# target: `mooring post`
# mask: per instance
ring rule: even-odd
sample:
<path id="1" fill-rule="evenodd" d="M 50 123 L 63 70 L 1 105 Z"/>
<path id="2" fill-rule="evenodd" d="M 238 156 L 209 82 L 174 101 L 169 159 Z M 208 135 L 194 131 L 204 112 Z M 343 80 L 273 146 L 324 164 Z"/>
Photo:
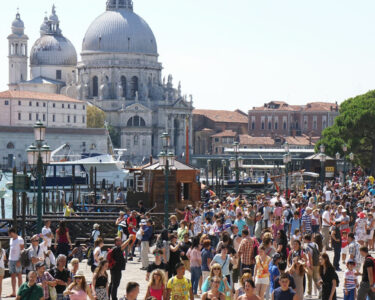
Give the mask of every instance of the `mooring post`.
<path id="1" fill-rule="evenodd" d="M 5 199 L 3 198 L 1 198 L 1 215 L 2 219 L 5 219 Z"/>

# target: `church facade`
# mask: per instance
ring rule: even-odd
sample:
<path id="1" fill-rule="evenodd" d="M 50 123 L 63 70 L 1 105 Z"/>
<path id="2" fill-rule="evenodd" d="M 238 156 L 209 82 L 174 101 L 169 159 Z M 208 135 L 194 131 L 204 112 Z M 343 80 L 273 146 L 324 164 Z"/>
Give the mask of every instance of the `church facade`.
<path id="1" fill-rule="evenodd" d="M 81 62 L 77 58 L 77 53 L 73 45 L 62 33 L 60 21 L 53 6 L 51 16 L 45 18 L 40 29 L 40 37 L 34 44 L 30 52 L 30 79 L 28 79 L 28 38 L 24 32 L 24 25 L 18 13 L 12 24 L 12 34 L 8 37 L 9 45 L 9 90 L 32 91 L 61 94 L 93 104 L 106 112 L 108 123 L 119 130 L 121 138 L 121 148 L 125 149 L 124 158 L 138 163 L 150 156 L 157 156 L 162 149 L 160 137 L 163 132 L 169 132 L 171 139 L 171 150 L 180 158 L 186 155 L 187 143 L 192 152 L 192 117 L 193 103 L 192 96 L 183 95 L 180 82 L 175 88 L 171 74 L 166 79 L 162 77 L 162 64 L 158 61 L 157 40 L 148 24 L 134 12 L 132 0 L 107 0 L 106 11 L 96 18 L 89 27 L 83 39 L 81 57 Z"/>

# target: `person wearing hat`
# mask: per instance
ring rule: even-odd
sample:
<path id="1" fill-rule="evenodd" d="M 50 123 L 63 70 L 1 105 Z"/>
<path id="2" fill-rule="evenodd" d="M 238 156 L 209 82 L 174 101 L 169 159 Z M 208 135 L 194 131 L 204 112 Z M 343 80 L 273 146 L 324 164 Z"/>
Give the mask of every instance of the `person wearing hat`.
<path id="1" fill-rule="evenodd" d="M 93 230 L 91 234 L 90 241 L 90 243 L 94 244 L 97 239 L 99 238 L 100 234 L 100 233 L 99 229 L 100 225 L 96 223 L 93 226 Z"/>
<path id="2" fill-rule="evenodd" d="M 55 287 L 57 283 L 55 279 L 53 277 L 49 272 L 46 272 L 45 264 L 42 260 L 35 265 L 37 276 L 37 280 L 36 282 L 41 285 L 43 289 L 44 299 L 48 299 L 50 298 L 50 294 L 49 287 Z"/>
<path id="3" fill-rule="evenodd" d="M 336 219 L 335 221 L 335 225 L 331 227 L 331 244 L 333 248 L 334 252 L 333 266 L 335 267 L 336 271 L 341 271 L 340 267 L 339 267 L 341 252 L 342 238 L 341 240 L 340 223 L 341 223 L 340 219 Z"/>
<path id="4" fill-rule="evenodd" d="M 147 270 L 147 268 L 149 264 L 148 253 L 149 255 L 149 243 L 152 237 L 153 227 L 152 229 L 152 224 L 150 219 L 146 220 L 142 220 L 140 224 L 141 227 L 140 232 L 142 236 L 141 239 L 141 258 L 142 266 L 141 270 Z"/>
<path id="5" fill-rule="evenodd" d="M 27 273 L 32 270 L 35 271 L 36 269 L 36 264 L 39 262 L 44 261 L 45 257 L 45 255 L 43 251 L 43 247 L 39 244 L 39 235 L 33 235 L 31 239 L 31 244 L 29 248 L 27 249 L 29 256 L 30 261 L 30 265 L 26 267 L 26 273 Z"/>
<path id="6" fill-rule="evenodd" d="M 73 278 L 73 281 L 64 292 L 64 296 L 69 296 L 70 300 L 74 300 L 87 299 L 88 296 L 91 300 L 94 300 L 94 297 L 92 295 L 91 290 L 85 279 L 84 272 L 80 269 Z"/>

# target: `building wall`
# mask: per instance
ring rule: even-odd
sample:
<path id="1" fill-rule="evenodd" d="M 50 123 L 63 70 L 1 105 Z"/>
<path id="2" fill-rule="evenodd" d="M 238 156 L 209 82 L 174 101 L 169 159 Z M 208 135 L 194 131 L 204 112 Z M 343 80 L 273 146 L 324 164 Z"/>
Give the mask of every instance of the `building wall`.
<path id="1" fill-rule="evenodd" d="M 95 153 L 107 153 L 107 136 L 104 129 L 89 129 L 47 128 L 46 133 L 46 143 L 54 150 L 64 144 L 69 144 L 73 153 L 78 154 L 85 152 L 89 152 L 92 147 Z M 15 166 L 7 164 L 14 159 L 13 165 L 14 163 L 18 168 L 27 162 L 26 150 L 31 144 L 35 143 L 33 129 L 32 127 L 16 127 L 0 126 L 0 151 L 2 155 L 0 158 L 0 163 L 9 167 Z"/>
<path id="2" fill-rule="evenodd" d="M 48 127 L 57 127 L 86 128 L 86 124 L 87 120 L 86 115 L 86 102 L 73 102 L 65 101 L 17 99 L 0 99 L 0 126 L 33 126 L 36 121 L 40 120 Z"/>

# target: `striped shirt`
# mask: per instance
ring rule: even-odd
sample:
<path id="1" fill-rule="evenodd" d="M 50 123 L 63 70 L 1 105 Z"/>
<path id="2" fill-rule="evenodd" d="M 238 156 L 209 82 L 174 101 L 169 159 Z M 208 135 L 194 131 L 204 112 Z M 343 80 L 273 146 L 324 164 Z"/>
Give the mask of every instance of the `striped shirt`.
<path id="1" fill-rule="evenodd" d="M 302 224 L 304 224 L 305 233 L 306 232 L 310 232 L 312 231 L 311 227 L 312 221 L 311 215 L 309 215 L 306 213 L 304 213 L 302 217 Z"/>
<path id="2" fill-rule="evenodd" d="M 355 274 L 354 271 L 347 270 L 344 275 L 345 280 L 344 289 L 349 290 L 355 289 L 356 287 L 356 283 L 357 279 Z"/>

